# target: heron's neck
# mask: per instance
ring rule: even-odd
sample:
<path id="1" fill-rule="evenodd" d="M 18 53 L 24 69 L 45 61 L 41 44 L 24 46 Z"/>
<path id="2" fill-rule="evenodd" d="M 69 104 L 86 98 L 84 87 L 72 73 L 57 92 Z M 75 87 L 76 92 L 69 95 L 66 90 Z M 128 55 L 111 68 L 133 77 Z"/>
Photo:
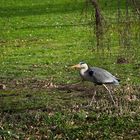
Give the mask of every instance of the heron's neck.
<path id="1" fill-rule="evenodd" d="M 81 75 L 85 75 L 84 74 L 88 69 L 88 67 L 84 67 L 86 68 L 82 68 L 80 71 Z"/>

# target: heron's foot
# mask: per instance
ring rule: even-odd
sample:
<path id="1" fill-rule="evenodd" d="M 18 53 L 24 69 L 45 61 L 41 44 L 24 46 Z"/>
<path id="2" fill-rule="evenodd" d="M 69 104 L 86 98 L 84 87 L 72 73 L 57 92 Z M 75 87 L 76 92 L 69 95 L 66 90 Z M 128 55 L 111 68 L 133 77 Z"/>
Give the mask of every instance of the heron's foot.
<path id="1" fill-rule="evenodd" d="M 114 106 L 116 108 L 118 108 L 119 107 L 117 103 L 115 103 Z"/>
<path id="2" fill-rule="evenodd" d="M 86 105 L 82 107 L 84 108 L 88 108 L 93 106 L 93 103 L 96 103 L 96 100 L 90 102 Z"/>

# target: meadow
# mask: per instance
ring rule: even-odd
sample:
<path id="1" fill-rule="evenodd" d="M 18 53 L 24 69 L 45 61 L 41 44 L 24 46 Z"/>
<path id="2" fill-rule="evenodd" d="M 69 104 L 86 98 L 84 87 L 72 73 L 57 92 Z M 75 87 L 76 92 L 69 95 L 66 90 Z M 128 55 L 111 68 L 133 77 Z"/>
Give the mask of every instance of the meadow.
<path id="1" fill-rule="evenodd" d="M 104 16 L 107 23 L 103 43 L 104 48 L 101 48 L 99 53 L 96 48 L 96 37 L 93 28 L 92 6 L 85 10 L 85 2 L 81 0 L 30 0 L 25 0 L 21 1 L 17 0 L 1 0 L 0 9 L 0 85 L 5 87 L 0 89 L 0 139 L 9 140 L 13 140 L 17 139 L 24 140 L 28 139 L 31 140 L 42 139 L 51 140 L 55 139 L 72 140 L 111 139 L 140 139 L 140 80 L 140 51 L 139 47 L 140 37 L 140 27 L 139 20 L 136 19 L 130 9 L 129 22 L 120 22 L 116 20 L 117 12 L 117 3 L 115 0 L 111 3 L 107 3 L 107 1 L 99 0 L 103 16 Z M 80 83 L 81 79 L 78 72 L 70 68 L 71 66 L 80 62 L 82 60 L 92 66 L 98 66 L 106 69 L 121 79 L 119 87 L 109 86 L 113 92 L 114 97 L 118 107 L 114 107 L 109 98 L 107 92 L 102 86 L 96 87 L 91 83 L 86 82 Z M 84 108 L 92 98 L 92 94 L 95 88 L 98 88 L 98 93 L 96 97 L 96 102 L 90 107 Z M 123 0 L 120 8 L 123 20 L 125 16 L 125 1 Z M 126 37 L 120 39 L 126 46 L 120 46 L 119 41 L 119 37 Z M 124 42 L 126 38 L 127 43 Z"/>

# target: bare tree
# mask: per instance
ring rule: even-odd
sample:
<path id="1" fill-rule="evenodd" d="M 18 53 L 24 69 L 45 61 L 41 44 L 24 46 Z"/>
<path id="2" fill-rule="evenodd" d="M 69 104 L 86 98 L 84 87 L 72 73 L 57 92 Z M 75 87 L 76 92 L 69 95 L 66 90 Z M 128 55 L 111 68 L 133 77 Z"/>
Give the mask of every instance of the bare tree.
<path id="1" fill-rule="evenodd" d="M 93 6 L 95 10 L 95 29 L 96 33 L 97 45 L 97 50 L 99 50 L 99 47 L 102 46 L 101 44 L 103 33 L 103 26 L 102 22 L 103 16 L 101 15 L 101 11 L 99 7 L 98 1 L 96 0 L 88 0 Z"/>

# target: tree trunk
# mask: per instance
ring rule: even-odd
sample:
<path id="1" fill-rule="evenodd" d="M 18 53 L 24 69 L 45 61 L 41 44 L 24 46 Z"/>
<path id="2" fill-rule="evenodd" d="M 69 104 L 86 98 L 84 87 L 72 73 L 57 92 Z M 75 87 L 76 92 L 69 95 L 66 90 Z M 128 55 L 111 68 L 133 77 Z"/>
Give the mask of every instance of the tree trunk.
<path id="1" fill-rule="evenodd" d="M 102 16 L 100 10 L 97 0 L 90 0 L 90 1 L 93 6 L 95 10 L 95 20 L 96 32 L 97 46 L 97 50 L 99 50 L 99 48 L 101 45 L 102 38 L 103 32 L 102 20 Z"/>

